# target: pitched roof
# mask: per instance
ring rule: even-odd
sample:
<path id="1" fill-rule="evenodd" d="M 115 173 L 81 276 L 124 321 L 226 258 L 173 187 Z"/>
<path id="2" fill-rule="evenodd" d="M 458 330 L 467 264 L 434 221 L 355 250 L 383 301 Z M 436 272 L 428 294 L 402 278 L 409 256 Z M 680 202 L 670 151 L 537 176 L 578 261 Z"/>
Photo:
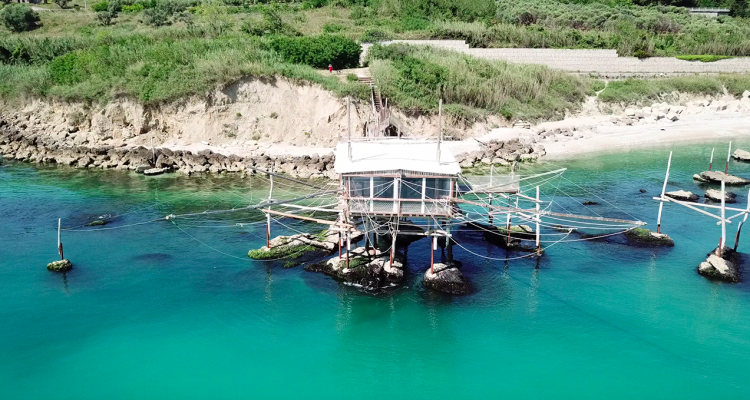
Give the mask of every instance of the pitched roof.
<path id="1" fill-rule="evenodd" d="M 440 146 L 440 161 L 437 160 L 438 144 L 434 142 L 399 139 L 359 142 L 351 142 L 352 156 L 350 161 L 348 154 L 348 142 L 342 142 L 336 146 L 334 168 L 337 173 L 341 174 L 398 171 L 441 174 L 439 175 L 456 175 L 460 173 L 461 169 L 449 148 L 444 144 Z"/>

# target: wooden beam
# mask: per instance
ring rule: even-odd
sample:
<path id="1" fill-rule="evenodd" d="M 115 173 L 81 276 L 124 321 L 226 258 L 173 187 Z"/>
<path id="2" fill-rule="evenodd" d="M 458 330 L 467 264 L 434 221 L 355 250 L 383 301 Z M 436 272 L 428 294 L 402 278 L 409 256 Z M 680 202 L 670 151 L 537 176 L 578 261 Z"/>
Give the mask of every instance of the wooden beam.
<path id="1" fill-rule="evenodd" d="M 340 223 L 336 221 L 324 220 L 316 218 L 302 216 L 268 209 L 261 210 L 262 212 L 281 216 L 291 218 L 308 221 L 329 225 L 340 225 L 338 226 L 353 228 L 353 226 L 349 224 L 344 223 Z"/>

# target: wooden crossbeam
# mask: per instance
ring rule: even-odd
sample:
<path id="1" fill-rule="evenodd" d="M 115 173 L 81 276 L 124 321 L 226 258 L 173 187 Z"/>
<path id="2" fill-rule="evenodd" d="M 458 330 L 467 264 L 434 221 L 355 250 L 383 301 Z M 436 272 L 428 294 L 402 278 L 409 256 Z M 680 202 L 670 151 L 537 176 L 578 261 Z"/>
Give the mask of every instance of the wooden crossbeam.
<path id="1" fill-rule="evenodd" d="M 263 209 L 262 212 L 290 218 L 314 222 L 321 224 L 332 225 L 337 225 L 346 228 L 353 229 L 354 227 L 350 224 L 345 223 L 341 223 L 336 221 L 325 220 L 316 218 L 303 216 L 294 214 L 277 211 L 269 209 Z"/>

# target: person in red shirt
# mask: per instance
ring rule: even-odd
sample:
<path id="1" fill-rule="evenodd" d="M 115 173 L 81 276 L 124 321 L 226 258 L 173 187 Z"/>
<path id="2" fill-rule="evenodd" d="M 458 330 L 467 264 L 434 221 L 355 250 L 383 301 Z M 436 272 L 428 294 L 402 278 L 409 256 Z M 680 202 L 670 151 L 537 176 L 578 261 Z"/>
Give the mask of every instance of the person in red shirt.
<path id="1" fill-rule="evenodd" d="M 330 74 L 331 72 L 332 74 L 332 64 L 329 64 L 328 69 Z"/>

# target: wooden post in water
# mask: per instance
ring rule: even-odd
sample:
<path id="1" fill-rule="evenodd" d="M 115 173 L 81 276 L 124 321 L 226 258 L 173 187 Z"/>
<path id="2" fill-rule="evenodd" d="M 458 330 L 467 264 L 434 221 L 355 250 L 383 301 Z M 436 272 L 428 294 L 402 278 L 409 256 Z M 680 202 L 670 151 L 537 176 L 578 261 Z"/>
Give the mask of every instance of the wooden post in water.
<path id="1" fill-rule="evenodd" d="M 728 172 L 728 165 L 730 160 L 731 154 L 731 147 L 732 143 L 730 140 L 729 145 L 727 157 L 725 168 L 725 174 L 729 173 Z"/>
<path id="2" fill-rule="evenodd" d="M 539 185 L 536 188 L 536 214 L 535 218 L 536 222 L 536 240 L 537 254 L 541 256 L 540 228 L 540 201 L 539 203 L 540 198 L 540 194 Z"/>
<path id="3" fill-rule="evenodd" d="M 661 219 L 663 210 L 664 198 L 667 184 L 669 176 L 670 167 L 671 167 L 672 152 L 670 152 L 668 162 L 667 169 L 660 198 L 660 202 L 657 219 L 657 233 L 660 233 Z"/>
<path id="4" fill-rule="evenodd" d="M 267 221 L 267 227 L 266 231 L 267 235 L 267 243 L 266 247 L 270 250 L 270 241 L 271 227 L 270 229 L 271 220 L 270 213 L 266 213 Z M 269 202 L 272 200 L 273 186 L 274 188 L 273 174 L 269 174 L 270 180 L 270 187 L 268 200 Z M 269 205 L 268 209 L 270 210 L 271 206 Z M 271 172 L 273 172 L 273 168 L 272 167 Z"/>
<path id="5" fill-rule="evenodd" d="M 350 250 L 351 240 L 350 232 L 348 231 L 347 230 L 346 237 L 347 241 L 346 246 L 346 267 L 349 268 L 349 254 Z"/>
<path id="6" fill-rule="evenodd" d="M 489 204 L 490 208 L 488 210 L 488 221 L 489 225 L 492 225 L 493 223 L 493 217 L 491 208 L 493 199 L 493 195 L 491 193 L 489 196 Z"/>
<path id="7" fill-rule="evenodd" d="M 343 232 L 339 231 L 338 252 L 338 256 L 340 260 L 342 256 L 342 249 L 341 251 L 342 245 L 342 233 Z"/>
<path id="8" fill-rule="evenodd" d="M 61 219 L 58 219 L 58 228 L 57 243 L 58 252 L 62 260 L 64 259 L 63 246 L 61 240 Z"/>
<path id="9" fill-rule="evenodd" d="M 737 250 L 740 237 L 741 228 L 748 218 L 748 213 L 750 213 L 750 191 L 749 189 L 748 196 L 748 202 L 745 215 L 744 216 L 743 220 L 738 223 L 738 227 L 735 239 L 734 251 L 736 252 Z"/>
<path id="10" fill-rule="evenodd" d="M 712 166 L 714 155 L 715 148 L 712 148 L 712 150 L 710 158 L 709 167 L 708 171 L 710 171 L 712 170 Z"/>
<path id="11" fill-rule="evenodd" d="M 723 248 L 726 242 L 726 231 L 725 208 L 725 182 L 723 179 L 721 182 L 721 239 L 720 243 L 717 256 L 721 257 L 723 253 Z"/>

